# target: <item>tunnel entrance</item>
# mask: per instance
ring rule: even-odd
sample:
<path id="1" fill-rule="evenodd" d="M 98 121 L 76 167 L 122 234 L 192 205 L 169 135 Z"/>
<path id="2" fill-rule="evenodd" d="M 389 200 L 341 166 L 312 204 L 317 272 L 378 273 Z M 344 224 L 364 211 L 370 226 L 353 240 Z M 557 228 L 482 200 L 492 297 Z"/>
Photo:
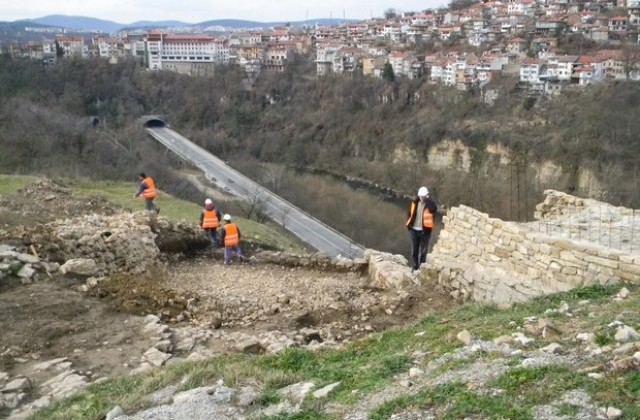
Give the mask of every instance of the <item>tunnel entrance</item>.
<path id="1" fill-rule="evenodd" d="M 166 127 L 166 123 L 163 121 L 159 119 L 150 119 L 146 121 L 145 120 L 144 127 L 147 128 L 161 128 Z"/>

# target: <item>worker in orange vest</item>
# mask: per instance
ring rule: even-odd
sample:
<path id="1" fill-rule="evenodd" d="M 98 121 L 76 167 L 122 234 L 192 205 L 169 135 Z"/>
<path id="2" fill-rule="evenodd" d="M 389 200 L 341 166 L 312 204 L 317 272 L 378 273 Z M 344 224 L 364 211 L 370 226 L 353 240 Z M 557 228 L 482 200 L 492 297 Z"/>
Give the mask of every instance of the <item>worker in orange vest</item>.
<path id="1" fill-rule="evenodd" d="M 437 210 L 437 205 L 430 196 L 427 187 L 422 186 L 418 191 L 418 196 L 410 202 L 409 216 L 406 222 L 406 226 L 410 234 L 412 246 L 412 271 L 417 271 L 426 260 L 429 242 L 432 231 Z"/>
<path id="2" fill-rule="evenodd" d="M 220 225 L 222 218 L 221 214 L 214 204 L 211 199 L 207 198 L 203 209 L 200 215 L 200 225 L 213 246 L 217 248 L 220 244 L 218 240 L 217 230 Z"/>
<path id="3" fill-rule="evenodd" d="M 154 200 L 157 194 L 154 180 L 146 175 L 143 171 L 139 175 L 140 182 L 140 186 L 137 192 L 133 197 L 135 198 L 141 195 L 145 200 L 145 208 L 146 210 L 155 212 L 156 214 L 160 212 L 160 208 L 155 205 Z"/>
<path id="4" fill-rule="evenodd" d="M 224 264 L 231 264 L 231 259 L 235 256 L 242 257 L 242 253 L 239 245 L 241 237 L 240 231 L 237 225 L 232 222 L 232 218 L 228 213 L 223 216 L 224 225 L 221 229 L 221 242 L 224 243 L 225 248 L 224 259 Z"/>

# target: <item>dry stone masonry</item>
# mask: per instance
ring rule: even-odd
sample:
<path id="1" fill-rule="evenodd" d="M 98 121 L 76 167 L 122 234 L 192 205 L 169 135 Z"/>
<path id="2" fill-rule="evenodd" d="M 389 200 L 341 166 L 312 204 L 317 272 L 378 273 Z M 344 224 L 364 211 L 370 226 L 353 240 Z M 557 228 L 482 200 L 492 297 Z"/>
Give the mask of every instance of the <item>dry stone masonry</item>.
<path id="1" fill-rule="evenodd" d="M 148 264 L 155 261 L 159 253 L 154 241 L 156 236 L 144 216 L 138 213 L 120 213 L 113 216 L 106 216 L 93 214 L 71 220 L 59 221 L 51 224 L 53 237 L 61 239 L 59 245 L 61 250 L 67 255 L 80 256 L 86 261 L 76 260 L 74 266 L 76 271 L 81 270 L 79 274 L 92 275 L 98 272 L 102 274 L 113 271 L 144 272 Z M 85 260 L 92 259 L 95 263 L 95 268 L 91 268 L 91 264 Z M 68 266 L 69 262 L 62 266 Z"/>
<path id="2" fill-rule="evenodd" d="M 61 219 L 45 224 L 26 227 L 21 227 L 19 232 L 12 232 L 8 239 L 15 242 L 15 238 L 21 238 L 23 244 L 14 246 L 4 245 L 0 250 L 0 276 L 10 273 L 17 275 L 20 268 L 24 267 L 20 277 L 33 277 L 30 268 L 38 270 L 41 266 L 45 272 L 57 271 L 58 267 L 57 263 L 44 263 L 48 261 L 61 263 L 60 270 L 63 274 L 83 276 L 103 276 L 118 272 L 137 274 L 144 272 L 152 265 L 156 263 L 163 250 L 173 253 L 183 252 L 187 249 L 200 247 L 207 244 L 196 225 L 171 221 L 162 217 L 153 217 L 141 212 L 137 213 L 118 212 L 112 215 L 93 214 L 67 219 Z M 19 268 L 16 259 L 23 264 Z"/>
<path id="3" fill-rule="evenodd" d="M 462 301 L 470 300 L 509 303 L 527 300 L 536 296 L 564 291 L 578 287 L 613 284 L 622 281 L 640 281 L 640 243 L 633 247 L 631 233 L 623 227 L 633 223 L 634 210 L 616 207 L 594 200 L 586 200 L 548 189 L 545 201 L 536 207 L 537 222 L 523 224 L 503 221 L 466 206 L 452 207 L 443 220 L 444 227 L 426 265 L 426 275 L 434 277 L 451 292 L 453 297 Z M 590 241 L 589 237 L 603 237 L 603 224 L 608 226 L 607 235 L 617 236 L 605 242 Z M 615 248 L 610 244 L 625 244 Z M 640 241 L 640 234 L 635 241 Z"/>
<path id="4" fill-rule="evenodd" d="M 30 283 L 34 280 L 44 279 L 58 271 L 59 267 L 58 263 L 50 263 L 45 261 L 41 261 L 39 257 L 31 254 L 22 253 L 15 251 L 15 247 L 7 244 L 0 244 L 0 280 L 9 276 L 15 276 L 24 284 Z"/>

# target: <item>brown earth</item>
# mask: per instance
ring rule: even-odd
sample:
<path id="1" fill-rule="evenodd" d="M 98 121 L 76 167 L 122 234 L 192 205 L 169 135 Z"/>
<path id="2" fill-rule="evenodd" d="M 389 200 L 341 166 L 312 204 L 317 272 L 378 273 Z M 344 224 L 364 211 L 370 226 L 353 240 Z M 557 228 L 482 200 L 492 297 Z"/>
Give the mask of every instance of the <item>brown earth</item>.
<path id="1" fill-rule="evenodd" d="M 302 328 L 316 328 L 325 339 L 337 343 L 420 318 L 430 311 L 441 310 L 454 304 L 447 294 L 434 285 L 416 285 L 404 292 L 367 288 L 367 278 L 363 274 L 243 262 L 224 267 L 220 250 L 207 250 L 194 257 L 163 256 L 156 269 L 143 275 L 115 275 L 101 281 L 87 292 L 78 291 L 85 282 L 84 278 L 66 278 L 59 275 L 26 285 L 14 278 L 0 280 L 0 372 L 8 372 L 11 377 L 24 373 L 35 363 L 61 357 L 69 358 L 76 370 L 92 379 L 125 375 L 140 364 L 142 355 L 158 340 L 144 332 L 145 314 L 157 315 L 175 331 L 191 328 L 218 334 L 245 333 L 253 336 L 276 330 L 292 336 Z M 38 214 L 42 223 L 49 218 L 96 212 L 113 212 L 105 203 L 75 199 L 72 192 L 55 186 L 48 188 L 43 184 L 38 187 L 40 194 L 48 200 L 32 200 L 30 188 L 13 197 L 0 197 L 0 211 L 15 213 L 14 223 L 20 223 L 31 214 Z M 230 351 L 233 342 L 214 338 L 205 343 L 213 351 Z"/>

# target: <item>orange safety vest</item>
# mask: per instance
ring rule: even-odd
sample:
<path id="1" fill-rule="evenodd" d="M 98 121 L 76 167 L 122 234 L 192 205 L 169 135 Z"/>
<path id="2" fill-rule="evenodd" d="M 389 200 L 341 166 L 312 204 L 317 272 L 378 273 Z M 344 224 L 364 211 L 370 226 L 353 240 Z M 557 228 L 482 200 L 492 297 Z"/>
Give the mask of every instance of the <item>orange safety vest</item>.
<path id="1" fill-rule="evenodd" d="M 203 219 L 202 228 L 217 228 L 221 225 L 219 221 L 215 210 L 204 210 L 204 215 Z"/>
<path id="2" fill-rule="evenodd" d="M 433 228 L 433 222 L 434 224 L 433 215 L 429 209 L 425 206 L 423 213 L 422 220 L 423 228 Z M 414 214 L 418 205 L 413 201 L 411 204 L 409 217 L 405 225 L 410 227 L 411 222 L 414 218 Z"/>
<path id="3" fill-rule="evenodd" d="M 150 177 L 146 177 L 143 181 L 143 183 L 146 183 L 147 187 L 146 189 L 142 191 L 142 197 L 146 199 L 150 199 L 155 198 L 157 193 L 153 179 Z"/>
<path id="4" fill-rule="evenodd" d="M 234 223 L 230 223 L 225 225 L 224 230 L 225 228 L 225 233 L 224 246 L 235 246 L 239 244 L 239 233 L 237 225 Z"/>

